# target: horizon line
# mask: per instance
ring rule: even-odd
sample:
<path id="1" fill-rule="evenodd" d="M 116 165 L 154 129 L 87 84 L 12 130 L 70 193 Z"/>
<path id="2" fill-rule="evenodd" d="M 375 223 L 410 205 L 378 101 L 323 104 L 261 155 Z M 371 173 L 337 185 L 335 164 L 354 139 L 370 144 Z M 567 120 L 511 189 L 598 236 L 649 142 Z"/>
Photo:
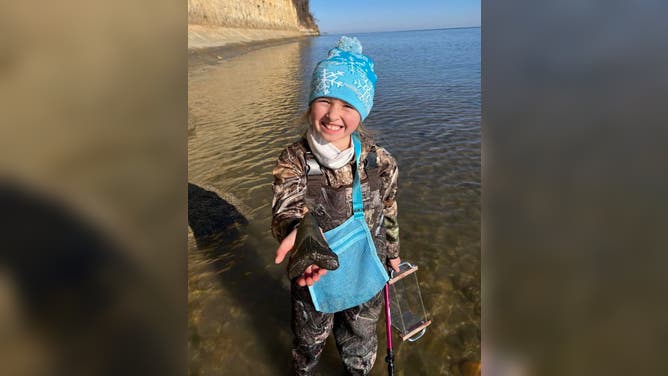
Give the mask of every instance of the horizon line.
<path id="1" fill-rule="evenodd" d="M 481 28 L 480 24 L 478 26 L 466 26 L 446 27 L 442 27 L 422 29 L 415 29 L 393 30 L 371 31 L 348 31 L 326 32 L 321 32 L 320 36 L 321 35 L 333 35 L 350 33 L 359 34 L 373 33 L 392 32 L 400 32 L 423 31 L 441 30 L 456 29 L 464 29 L 477 28 Z"/>

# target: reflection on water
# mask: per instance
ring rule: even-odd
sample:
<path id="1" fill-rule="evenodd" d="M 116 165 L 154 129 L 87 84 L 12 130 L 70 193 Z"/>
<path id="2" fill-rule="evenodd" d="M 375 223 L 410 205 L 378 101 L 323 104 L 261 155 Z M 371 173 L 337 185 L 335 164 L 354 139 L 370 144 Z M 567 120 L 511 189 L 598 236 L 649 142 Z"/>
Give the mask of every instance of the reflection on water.
<path id="1" fill-rule="evenodd" d="M 194 64 L 189 67 L 189 183 L 189 208 L 197 207 L 192 213 L 189 257 L 190 365 L 193 373 L 290 375 L 289 296 L 284 266 L 273 265 L 275 242 L 270 234 L 272 169 L 279 152 L 299 135 L 294 122 L 304 110 L 307 87 L 315 61 L 323 57 L 338 37 L 328 36 L 268 47 L 210 65 Z M 425 336 L 416 343 L 401 343 L 395 334 L 396 368 L 399 374 L 459 374 L 461 366 L 480 359 L 480 224 L 479 29 L 365 34 L 358 36 L 376 62 L 379 80 L 375 106 L 365 125 L 374 132 L 379 143 L 392 151 L 400 164 L 399 203 L 403 258 L 420 266 L 419 277 L 424 302 L 433 322 Z M 325 374 L 341 372 L 336 348 L 330 340 L 319 369 Z M 385 374 L 384 320 L 379 323 L 379 355 L 373 375 Z M 403 51 L 416 45 L 416 41 L 425 45 L 412 55 L 425 63 L 407 69 Z M 220 211 L 230 215 L 231 221 L 220 216 Z"/>

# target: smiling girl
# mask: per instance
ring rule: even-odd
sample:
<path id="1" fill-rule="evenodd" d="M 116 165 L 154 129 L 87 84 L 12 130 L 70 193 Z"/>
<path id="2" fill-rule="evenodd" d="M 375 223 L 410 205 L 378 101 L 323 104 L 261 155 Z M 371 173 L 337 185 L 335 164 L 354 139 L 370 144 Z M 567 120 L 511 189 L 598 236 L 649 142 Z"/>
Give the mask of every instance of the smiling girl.
<path id="1" fill-rule="evenodd" d="M 396 196 L 398 171 L 396 160 L 361 130 L 361 124 L 372 108 L 376 81 L 373 61 L 362 53 L 362 46 L 356 38 L 342 37 L 325 59 L 319 62 L 313 73 L 307 116 L 309 128 L 301 139 L 283 150 L 274 169 L 272 234 L 280 243 L 276 253 L 276 263 L 281 263 L 293 248 L 299 223 L 307 212 L 313 215 L 331 249 L 338 255 L 340 267 L 330 272 L 313 264 L 291 281 L 292 325 L 294 336 L 293 356 L 295 373 L 299 375 L 313 375 L 329 333 L 333 331 L 346 370 L 352 374 L 367 375 L 375 362 L 377 347 L 376 325 L 383 305 L 382 289 L 387 279 L 386 265 L 397 270 L 400 262 Z"/>

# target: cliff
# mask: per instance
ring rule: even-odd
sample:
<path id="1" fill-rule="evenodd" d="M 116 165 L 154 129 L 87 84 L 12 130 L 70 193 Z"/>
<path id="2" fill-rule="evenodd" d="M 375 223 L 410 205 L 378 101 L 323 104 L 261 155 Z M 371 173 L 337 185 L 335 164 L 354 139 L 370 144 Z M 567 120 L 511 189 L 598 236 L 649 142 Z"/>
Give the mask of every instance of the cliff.
<path id="1" fill-rule="evenodd" d="M 318 27 L 313 17 L 309 12 L 309 0 L 188 0 L 188 48 L 201 48 L 285 38 L 298 37 L 308 35 L 319 35 Z"/>

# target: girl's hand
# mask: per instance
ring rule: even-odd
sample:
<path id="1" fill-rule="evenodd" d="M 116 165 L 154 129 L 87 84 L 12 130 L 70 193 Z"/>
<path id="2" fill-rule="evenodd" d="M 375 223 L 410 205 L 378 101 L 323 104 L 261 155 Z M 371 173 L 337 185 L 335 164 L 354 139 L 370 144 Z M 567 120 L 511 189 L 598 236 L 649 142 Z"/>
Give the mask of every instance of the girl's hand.
<path id="1" fill-rule="evenodd" d="M 387 260 L 389 264 L 395 272 L 398 273 L 400 272 L 399 266 L 401 262 L 400 256 L 396 258 Z"/>
<path id="2" fill-rule="evenodd" d="M 295 228 L 286 236 L 280 244 L 276 252 L 275 264 L 280 264 L 284 259 L 288 252 L 293 248 L 296 238 L 297 228 Z"/>
<path id="3" fill-rule="evenodd" d="M 320 277 L 326 274 L 328 270 L 320 268 L 316 265 L 310 265 L 299 278 L 297 276 L 297 284 L 302 287 L 307 285 L 311 286 L 320 279 Z M 275 264 L 280 264 L 285 258 L 287 254 L 293 247 L 296 239 L 297 229 L 294 229 L 280 244 L 276 252 Z"/>
<path id="4" fill-rule="evenodd" d="M 297 282 L 299 286 L 303 287 L 307 285 L 311 286 L 320 279 L 320 277 L 326 274 L 328 270 L 323 269 L 316 265 L 312 265 L 307 267 L 305 271 L 301 276 L 297 278 Z"/>

